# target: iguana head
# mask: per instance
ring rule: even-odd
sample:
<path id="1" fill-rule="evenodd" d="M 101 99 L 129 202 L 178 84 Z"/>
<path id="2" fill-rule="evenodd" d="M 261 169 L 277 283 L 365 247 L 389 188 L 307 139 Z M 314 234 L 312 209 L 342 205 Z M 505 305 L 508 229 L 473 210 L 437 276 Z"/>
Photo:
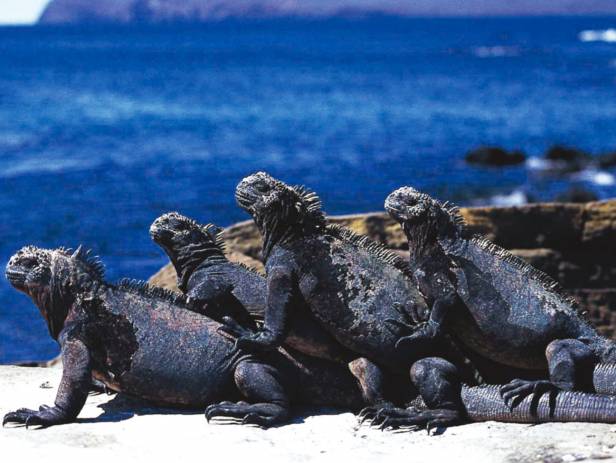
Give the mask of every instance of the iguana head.
<path id="1" fill-rule="evenodd" d="M 221 237 L 222 228 L 212 224 L 202 225 L 191 219 L 176 212 L 171 212 L 163 215 L 156 219 L 150 227 L 150 236 L 166 253 L 174 266 L 178 277 L 178 286 L 184 290 L 190 276 L 196 267 L 205 261 L 226 261 L 224 243 Z"/>
<path id="2" fill-rule="evenodd" d="M 258 172 L 245 178 L 237 185 L 235 193 L 236 200 L 239 206 L 254 216 L 263 216 L 277 213 L 293 200 L 291 188 L 264 172 Z"/>
<path id="3" fill-rule="evenodd" d="M 425 251 L 427 247 L 437 244 L 443 240 L 454 237 L 461 232 L 462 220 L 456 208 L 439 202 L 428 195 L 410 187 L 402 187 L 391 193 L 385 201 L 385 208 L 391 217 L 400 223 L 407 237 L 411 251 Z"/>
<path id="4" fill-rule="evenodd" d="M 13 255 L 7 264 L 5 273 L 8 280 L 15 288 L 29 296 L 37 306 L 46 320 L 52 337 L 57 338 L 77 291 L 87 291 L 94 282 L 102 282 L 103 274 L 103 269 L 101 264 L 80 247 L 73 253 L 63 248 L 53 249 L 45 249 L 34 246 L 26 246 Z"/>
<path id="5" fill-rule="evenodd" d="M 259 172 L 245 178 L 237 185 L 235 194 L 238 205 L 251 214 L 264 236 L 264 250 L 267 255 L 268 245 L 284 237 L 304 235 L 322 229 L 325 225 L 325 219 L 318 196 L 302 187 L 290 186 L 278 180 L 263 172 Z"/>
<path id="6" fill-rule="evenodd" d="M 5 273 L 8 280 L 16 289 L 29 295 L 48 290 L 51 279 L 51 264 L 54 251 L 45 249 L 38 248 L 34 246 L 26 246 L 13 255 L 7 264 Z"/>

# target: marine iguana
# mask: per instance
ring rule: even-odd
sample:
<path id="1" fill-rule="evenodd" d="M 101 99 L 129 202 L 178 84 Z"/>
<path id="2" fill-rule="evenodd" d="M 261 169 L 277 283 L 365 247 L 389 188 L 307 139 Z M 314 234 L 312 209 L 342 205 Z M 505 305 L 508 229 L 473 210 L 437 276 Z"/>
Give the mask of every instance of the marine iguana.
<path id="1" fill-rule="evenodd" d="M 576 302 L 566 294 L 553 279 L 484 238 L 470 235 L 457 208 L 442 203 L 410 187 L 403 187 L 391 193 L 385 201 L 385 208 L 391 216 L 401 224 L 409 243 L 410 263 L 418 286 L 431 306 L 430 318 L 423 326 L 398 341 L 399 351 L 410 352 L 446 332 L 467 350 L 491 361 L 492 368 L 534 371 L 534 378 L 515 379 L 500 389 L 503 399 L 512 409 L 527 396 L 558 390 L 577 390 L 616 393 L 616 369 L 611 364 L 616 362 L 616 344 L 598 334 L 580 315 Z M 420 379 L 416 373 L 414 381 L 420 390 Z M 448 407 L 455 400 L 450 396 Z M 547 369 L 549 380 L 545 379 Z"/>
<path id="2" fill-rule="evenodd" d="M 418 323 L 427 313 L 427 305 L 411 279 L 412 275 L 406 262 L 383 246 L 339 226 L 327 226 L 318 195 L 301 187 L 291 187 L 263 172 L 259 172 L 241 180 L 236 189 L 236 199 L 239 206 L 251 214 L 263 237 L 263 254 L 267 277 L 267 305 L 263 325 L 256 334 L 244 334 L 232 323 L 226 323 L 227 332 L 239 336 L 237 345 L 255 350 L 274 348 L 285 340 L 292 322 L 291 316 L 299 304 L 328 332 L 342 345 L 392 372 L 400 373 L 400 366 L 410 366 L 411 360 L 394 346 L 396 342 L 406 331 L 394 324 L 386 325 L 385 320 L 394 319 L 401 324 Z"/>
<path id="3" fill-rule="evenodd" d="M 222 229 L 212 224 L 203 225 L 176 212 L 170 212 L 159 217 L 151 224 L 150 234 L 154 242 L 164 250 L 178 274 L 178 287 L 188 298 L 194 309 L 211 317 L 220 322 L 223 316 L 228 316 L 245 326 L 251 327 L 253 318 L 262 321 L 265 312 L 266 300 L 266 282 L 264 276 L 242 264 L 231 262 L 227 259 Z M 295 318 L 293 326 L 286 340 L 285 345 L 309 355 L 346 363 L 353 361 L 357 356 L 345 349 L 299 309 L 294 311 Z M 246 321 L 246 313 L 252 318 Z"/>
<path id="4" fill-rule="evenodd" d="M 236 418 L 245 423 L 267 426 L 283 422 L 289 417 L 291 403 L 327 405 L 356 409 L 365 404 L 355 378 L 344 365 L 281 350 L 267 353 L 252 354 L 236 348 L 233 341 L 219 332 L 220 323 L 191 310 L 182 295 L 136 282 L 125 282 L 115 285 L 104 282 L 102 264 L 80 249 L 72 253 L 64 249 L 49 250 L 31 246 L 20 249 L 9 261 L 5 272 L 9 282 L 32 299 L 45 319 L 51 336 L 61 344 L 63 372 L 54 407 L 43 406 L 36 410 L 20 409 L 4 416 L 3 423 L 49 426 L 74 421 L 85 403 L 93 376 L 111 389 L 161 404 L 184 407 L 202 407 L 208 405 L 206 417 L 226 416 Z M 220 402 L 240 399 L 251 402 Z"/>

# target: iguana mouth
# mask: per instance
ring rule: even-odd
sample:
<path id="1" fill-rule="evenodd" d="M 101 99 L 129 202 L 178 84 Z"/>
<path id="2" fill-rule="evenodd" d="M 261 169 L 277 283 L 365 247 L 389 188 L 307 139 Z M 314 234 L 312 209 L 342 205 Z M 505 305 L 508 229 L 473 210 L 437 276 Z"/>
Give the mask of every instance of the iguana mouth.
<path id="1" fill-rule="evenodd" d="M 168 238 L 171 233 L 170 229 L 165 228 L 161 225 L 154 223 L 150 228 L 149 232 L 152 239 L 156 242 L 162 242 L 166 238 Z"/>
<path id="2" fill-rule="evenodd" d="M 5 274 L 7 279 L 15 288 L 20 289 L 25 288 L 26 273 L 15 269 L 6 269 Z"/>
<path id="3" fill-rule="evenodd" d="M 403 218 L 404 213 L 404 209 L 398 206 L 399 205 L 394 205 L 389 203 L 385 203 L 385 208 L 389 214 L 397 218 Z"/>
<path id="4" fill-rule="evenodd" d="M 249 209 L 252 205 L 253 202 L 251 197 L 246 193 L 242 191 L 238 190 L 237 190 L 235 195 L 236 199 L 237 202 L 239 206 L 245 209 Z"/>

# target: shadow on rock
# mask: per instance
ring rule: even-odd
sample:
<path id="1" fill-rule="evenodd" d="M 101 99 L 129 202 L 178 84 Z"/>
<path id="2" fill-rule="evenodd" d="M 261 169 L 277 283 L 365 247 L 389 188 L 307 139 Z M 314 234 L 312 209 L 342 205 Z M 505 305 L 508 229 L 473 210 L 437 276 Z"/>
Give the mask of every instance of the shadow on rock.
<path id="1" fill-rule="evenodd" d="M 170 415 L 174 414 L 189 415 L 202 414 L 204 410 L 188 408 L 184 409 L 180 408 L 172 408 L 161 406 L 142 400 L 121 394 L 116 394 L 111 400 L 98 406 L 104 411 L 101 415 L 95 418 L 88 418 L 78 419 L 77 421 L 83 423 L 112 422 L 120 422 L 131 418 L 135 416 L 146 415 Z"/>
<path id="2" fill-rule="evenodd" d="M 120 422 L 137 416 L 152 415 L 202 415 L 205 409 L 184 408 L 172 408 L 158 405 L 136 398 L 122 394 L 116 394 L 112 399 L 105 403 L 98 405 L 104 412 L 96 418 L 81 418 L 76 421 L 80 423 Z M 334 408 L 314 408 L 303 407 L 293 410 L 293 416 L 287 421 L 278 425 L 270 426 L 274 428 L 291 424 L 301 424 L 305 422 L 306 418 L 313 416 L 332 415 L 330 416 L 348 413 L 348 411 Z M 238 420 L 222 418 L 212 419 L 212 423 L 224 425 L 229 424 L 239 424 Z"/>

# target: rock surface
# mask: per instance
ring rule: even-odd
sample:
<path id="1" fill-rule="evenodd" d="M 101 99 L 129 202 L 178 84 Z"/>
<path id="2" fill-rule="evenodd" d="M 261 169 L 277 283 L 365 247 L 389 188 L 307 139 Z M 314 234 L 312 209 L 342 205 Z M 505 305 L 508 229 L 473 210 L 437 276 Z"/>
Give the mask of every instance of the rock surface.
<path id="1" fill-rule="evenodd" d="M 5 455 L 19 456 L 19 461 L 106 461 L 110 459 L 122 461 L 175 461 L 181 456 L 209 461 L 300 462 L 313 460 L 363 462 L 385 461 L 440 462 L 531 462 L 604 461 L 616 457 L 616 426 L 601 424 L 545 424 L 535 426 L 489 422 L 471 424 L 448 429 L 441 435 L 430 436 L 424 432 L 383 432 L 364 426 L 358 427 L 356 418 L 350 413 L 327 410 L 312 416 L 304 411 L 291 424 L 268 430 L 245 426 L 206 423 L 201 411 L 180 411 L 157 408 L 121 396 L 91 395 L 76 423 L 39 430 L 8 426 L 0 430 L 0 447 Z M 35 408 L 42 404 L 52 404 L 62 371 L 58 368 L 35 368 L 0 366 L 0 416 L 19 407 Z"/>
<path id="2" fill-rule="evenodd" d="M 580 301 L 592 320 L 602 333 L 616 337 L 616 200 L 581 204 L 563 203 L 548 203 L 499 208 L 494 207 L 464 208 L 461 211 L 472 230 L 483 235 L 514 253 L 555 278 Z M 384 213 L 370 213 L 353 215 L 329 217 L 330 222 L 343 224 L 358 233 L 368 235 L 405 255 L 406 240 L 399 226 Z M 230 226 L 224 232 L 231 259 L 262 269 L 262 264 L 258 262 L 261 246 L 260 235 L 251 220 Z M 177 290 L 174 271 L 168 266 L 149 280 L 154 284 Z"/>
<path id="3" fill-rule="evenodd" d="M 499 147 L 493 146 L 482 146 L 468 152 L 465 157 L 465 161 L 468 163 L 494 167 L 498 167 L 516 165 L 524 163 L 527 157 L 522 152 L 518 151 L 509 152 Z"/>

